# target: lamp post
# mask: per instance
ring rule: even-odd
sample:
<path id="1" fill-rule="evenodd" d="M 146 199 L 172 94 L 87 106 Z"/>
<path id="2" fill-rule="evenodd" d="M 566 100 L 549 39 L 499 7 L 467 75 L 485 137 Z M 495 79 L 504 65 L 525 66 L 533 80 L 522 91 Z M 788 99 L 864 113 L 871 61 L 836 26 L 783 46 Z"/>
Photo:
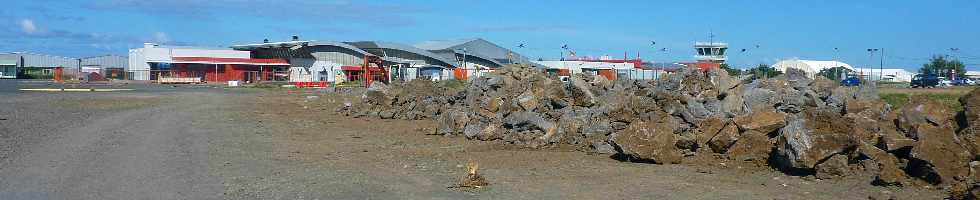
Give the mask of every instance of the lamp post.
<path id="1" fill-rule="evenodd" d="M 959 51 L 959 48 L 950 48 L 951 53 L 954 59 L 958 60 L 957 52 Z M 956 74 L 955 71 L 949 76 L 955 79 L 956 78 L 955 76 Z M 954 70 L 956 69 L 951 65 L 948 67 Z M 947 61 L 951 64 L 954 63 L 951 61 Z"/>
<path id="2" fill-rule="evenodd" d="M 873 81 L 873 64 L 871 64 L 873 61 L 874 52 L 878 51 L 880 49 L 872 49 L 870 48 L 866 50 L 870 53 L 869 54 L 868 67 L 870 71 L 868 77 L 869 81 Z M 862 77 L 863 75 L 863 67 L 861 71 Z"/>
<path id="3" fill-rule="evenodd" d="M 842 81 L 844 78 L 842 74 L 841 76 L 839 63 L 838 59 L 839 59 L 838 55 L 839 50 L 836 46 L 834 49 L 834 63 L 835 63 L 833 67 L 834 71 L 834 76 L 838 77 L 838 80 L 836 81 Z"/>
<path id="4" fill-rule="evenodd" d="M 650 59 L 654 66 L 655 69 L 656 67 L 656 63 L 654 58 L 655 58 L 656 53 L 656 49 L 655 47 L 656 43 L 655 41 L 651 41 L 651 48 L 655 51 L 651 54 L 651 58 Z M 655 73 L 655 77 L 652 78 L 659 79 L 659 73 Z"/>
<path id="5" fill-rule="evenodd" d="M 884 48 L 880 48 L 881 52 L 879 59 L 880 57 L 879 73 L 879 77 L 878 81 L 881 81 L 883 77 L 884 73 L 883 68 L 885 52 Z"/>

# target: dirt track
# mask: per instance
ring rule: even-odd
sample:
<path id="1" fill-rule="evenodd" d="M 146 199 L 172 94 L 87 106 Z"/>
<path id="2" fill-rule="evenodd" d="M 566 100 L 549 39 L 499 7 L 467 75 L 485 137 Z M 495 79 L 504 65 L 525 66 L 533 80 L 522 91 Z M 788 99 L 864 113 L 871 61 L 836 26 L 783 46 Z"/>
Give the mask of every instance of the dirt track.
<path id="1" fill-rule="evenodd" d="M 436 125 L 426 121 L 355 119 L 335 115 L 332 106 L 342 103 L 341 97 L 325 94 L 289 94 L 284 91 L 218 90 L 158 93 L 56 94 L 17 93 L 0 98 L 0 103 L 19 102 L 28 105 L 22 108 L 8 106 L 0 107 L 1 136 L 0 187 L 0 199 L 368 199 L 449 199 L 472 198 L 508 199 L 862 199 L 886 193 L 909 199 L 940 199 L 941 190 L 878 187 L 869 185 L 870 180 L 851 179 L 827 181 L 785 175 L 770 169 L 735 163 L 719 164 L 709 168 L 686 165 L 660 165 L 624 162 L 602 155 L 591 155 L 571 149 L 524 150 L 488 142 L 469 141 L 462 138 L 430 135 Z M 486 188 L 462 191 L 450 188 L 464 172 L 468 161 L 480 163 L 482 172 L 492 184 Z M 42 119 L 53 123 L 34 122 Z"/>

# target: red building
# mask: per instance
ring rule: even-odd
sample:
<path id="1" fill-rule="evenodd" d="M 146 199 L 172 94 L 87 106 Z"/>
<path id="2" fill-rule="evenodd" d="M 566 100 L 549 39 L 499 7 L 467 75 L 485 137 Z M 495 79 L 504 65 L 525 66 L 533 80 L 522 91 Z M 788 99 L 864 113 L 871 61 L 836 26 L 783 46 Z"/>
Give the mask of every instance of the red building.
<path id="1" fill-rule="evenodd" d="M 289 63 L 282 59 L 230 58 L 201 57 L 173 57 L 171 72 L 173 76 L 180 77 L 199 77 L 205 82 L 244 81 L 244 82 L 279 81 L 288 80 L 288 71 Z"/>

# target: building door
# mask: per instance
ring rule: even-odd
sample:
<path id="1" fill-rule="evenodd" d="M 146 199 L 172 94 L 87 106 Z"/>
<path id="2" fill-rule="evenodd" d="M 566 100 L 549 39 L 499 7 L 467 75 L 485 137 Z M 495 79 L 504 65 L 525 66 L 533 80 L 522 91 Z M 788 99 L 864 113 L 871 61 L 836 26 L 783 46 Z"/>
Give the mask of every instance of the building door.
<path id="1" fill-rule="evenodd" d="M 257 71 L 244 71 L 246 72 L 242 72 L 242 81 L 248 83 L 258 82 L 260 81 L 259 74 L 261 74 Z"/>

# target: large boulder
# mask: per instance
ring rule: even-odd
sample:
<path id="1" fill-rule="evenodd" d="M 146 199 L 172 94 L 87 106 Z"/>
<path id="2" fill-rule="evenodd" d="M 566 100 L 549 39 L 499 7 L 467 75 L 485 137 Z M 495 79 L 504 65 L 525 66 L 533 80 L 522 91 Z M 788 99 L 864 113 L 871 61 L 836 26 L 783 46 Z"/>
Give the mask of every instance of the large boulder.
<path id="1" fill-rule="evenodd" d="M 572 98 L 572 103 L 577 106 L 589 107 L 597 103 L 596 96 L 593 92 L 590 84 L 584 77 L 580 76 L 572 76 L 570 79 L 571 84 L 570 88 L 570 95 Z"/>
<path id="2" fill-rule="evenodd" d="M 741 161 L 754 161 L 763 165 L 768 158 L 773 145 L 768 138 L 767 134 L 760 132 L 750 130 L 741 134 L 738 139 L 727 151 L 728 156 L 733 159 Z"/>
<path id="3" fill-rule="evenodd" d="M 469 121 L 467 113 L 456 109 L 452 109 L 443 114 L 438 116 L 437 120 L 438 124 L 437 134 L 446 135 L 454 135 L 459 133 L 463 133 L 467 123 Z"/>
<path id="4" fill-rule="evenodd" d="M 503 119 L 503 123 L 504 127 L 516 132 L 537 130 L 543 133 L 539 138 L 543 140 L 547 140 L 557 132 L 557 127 L 554 122 L 552 122 L 544 118 L 538 113 L 523 111 L 525 112 L 516 112 L 512 113 Z"/>
<path id="5" fill-rule="evenodd" d="M 848 157 L 845 155 L 838 154 L 831 157 L 819 164 L 815 166 L 815 176 L 820 179 L 830 179 L 842 177 L 847 176 L 850 172 L 848 164 Z"/>
<path id="6" fill-rule="evenodd" d="M 963 107 L 964 111 L 963 111 L 960 124 L 962 126 L 960 134 L 962 135 L 964 134 L 975 135 L 980 134 L 980 88 L 978 88 L 973 90 L 969 93 L 959 99 L 960 102 Z"/>
<path id="7" fill-rule="evenodd" d="M 726 153 L 730 147 L 736 143 L 739 139 L 739 132 L 737 127 L 731 123 L 726 124 L 709 140 L 707 145 L 716 153 Z"/>
<path id="8" fill-rule="evenodd" d="M 739 129 L 743 131 L 754 131 L 766 134 L 773 132 L 781 128 L 786 125 L 785 119 L 786 115 L 782 113 L 775 112 L 766 110 L 767 111 L 758 111 L 745 115 L 739 116 L 735 118 L 735 124 L 737 124 Z"/>
<path id="9" fill-rule="evenodd" d="M 899 160 L 893 155 L 883 150 L 877 148 L 870 144 L 863 143 L 858 146 L 858 152 L 859 154 L 869 158 L 877 165 L 876 178 L 875 183 L 883 185 L 896 185 L 901 184 L 907 177 L 905 173 L 899 165 Z"/>
<path id="10" fill-rule="evenodd" d="M 698 130 L 697 128 L 699 138 L 697 139 L 698 145 L 702 147 L 706 147 L 708 142 L 718 134 L 727 124 L 722 118 L 713 117 L 702 121 L 698 126 Z"/>
<path id="11" fill-rule="evenodd" d="M 616 145 L 622 154 L 642 160 L 648 160 L 658 164 L 675 164 L 681 162 L 682 155 L 675 145 L 677 139 L 672 130 L 668 128 L 663 124 L 658 123 L 644 122 L 633 122 L 625 129 L 616 133 L 611 142 Z"/>
<path id="12" fill-rule="evenodd" d="M 949 109 L 949 108 L 935 101 L 931 101 L 923 99 L 913 98 L 910 103 L 900 109 L 897 117 L 896 124 L 900 130 L 904 132 L 909 137 L 913 139 L 919 138 L 915 133 L 915 129 L 920 126 L 954 127 L 953 114 Z"/>
<path id="13" fill-rule="evenodd" d="M 856 141 L 850 133 L 852 129 L 848 123 L 838 115 L 824 111 L 809 111 L 804 118 L 795 118 L 789 121 L 787 125 L 781 130 L 777 138 L 778 162 L 783 168 L 811 169 L 819 162 L 835 154 L 843 153 L 846 151 L 855 147 Z"/>
<path id="14" fill-rule="evenodd" d="M 914 145 L 910 154 L 911 161 L 909 170 L 912 174 L 921 178 L 934 184 L 947 184 L 954 181 L 963 180 L 968 177 L 970 170 L 969 163 L 971 159 L 971 154 L 960 142 L 952 130 L 947 127 L 917 126 L 915 132 L 918 137 L 918 142 Z"/>

